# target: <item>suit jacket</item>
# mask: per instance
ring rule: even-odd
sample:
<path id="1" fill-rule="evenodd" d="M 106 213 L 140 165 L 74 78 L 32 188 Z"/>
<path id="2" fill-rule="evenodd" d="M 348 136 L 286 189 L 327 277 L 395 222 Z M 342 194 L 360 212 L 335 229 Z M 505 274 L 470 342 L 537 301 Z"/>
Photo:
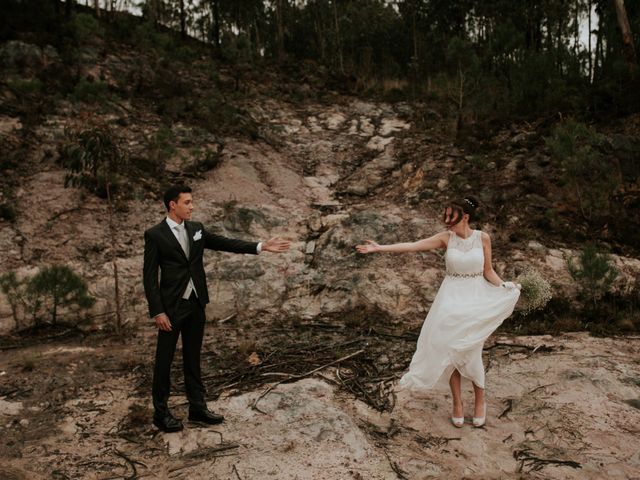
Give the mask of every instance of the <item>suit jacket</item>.
<path id="1" fill-rule="evenodd" d="M 164 218 L 160 223 L 145 231 L 143 282 L 151 318 L 163 312 L 171 315 L 183 294 L 191 277 L 199 302 L 204 307 L 209 301 L 206 278 L 203 262 L 203 253 L 205 248 L 236 253 L 257 254 L 257 243 L 233 239 L 207 232 L 203 225 L 198 222 L 184 221 L 189 241 L 189 259 L 185 254 L 180 244 Z M 200 232 L 198 241 L 193 239 L 197 232 Z"/>

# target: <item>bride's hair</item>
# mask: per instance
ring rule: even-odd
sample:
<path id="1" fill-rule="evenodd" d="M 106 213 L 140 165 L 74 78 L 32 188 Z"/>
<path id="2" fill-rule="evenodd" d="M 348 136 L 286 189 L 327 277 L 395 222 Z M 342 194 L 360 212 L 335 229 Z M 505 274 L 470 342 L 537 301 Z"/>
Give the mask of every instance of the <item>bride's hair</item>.
<path id="1" fill-rule="evenodd" d="M 477 214 L 478 202 L 475 198 L 471 196 L 467 196 L 460 200 L 454 202 L 454 205 L 460 206 L 464 213 L 469 215 L 469 220 L 474 222 L 477 218 Z"/>
<path id="2" fill-rule="evenodd" d="M 446 206 L 443 215 L 443 219 L 444 223 L 451 227 L 452 226 L 457 224 L 462 218 L 463 214 L 469 214 L 469 221 L 475 221 L 477 218 L 477 212 L 478 202 L 474 197 L 468 196 L 460 200 L 453 201 Z"/>

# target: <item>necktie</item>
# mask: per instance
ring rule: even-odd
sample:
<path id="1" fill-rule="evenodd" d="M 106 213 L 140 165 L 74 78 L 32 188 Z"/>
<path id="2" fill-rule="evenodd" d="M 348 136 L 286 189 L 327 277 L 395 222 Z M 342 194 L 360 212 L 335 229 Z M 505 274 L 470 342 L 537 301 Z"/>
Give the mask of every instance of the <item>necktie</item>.
<path id="1" fill-rule="evenodd" d="M 178 231 L 178 237 L 181 245 L 184 252 L 187 257 L 189 256 L 189 245 L 188 238 L 185 226 L 183 221 L 183 223 L 179 225 L 176 227 Z"/>

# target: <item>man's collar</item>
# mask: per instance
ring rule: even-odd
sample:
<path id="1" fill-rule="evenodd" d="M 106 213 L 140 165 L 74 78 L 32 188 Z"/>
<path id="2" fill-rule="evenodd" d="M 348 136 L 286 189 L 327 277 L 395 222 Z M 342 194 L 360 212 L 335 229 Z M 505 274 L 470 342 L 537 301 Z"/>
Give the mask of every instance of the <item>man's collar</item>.
<path id="1" fill-rule="evenodd" d="M 166 221 L 170 228 L 173 229 L 177 226 L 182 225 L 180 224 L 179 224 L 169 217 L 167 215 L 166 220 Z M 181 223 L 184 224 L 184 221 Z M 186 225 L 185 226 L 186 228 Z"/>

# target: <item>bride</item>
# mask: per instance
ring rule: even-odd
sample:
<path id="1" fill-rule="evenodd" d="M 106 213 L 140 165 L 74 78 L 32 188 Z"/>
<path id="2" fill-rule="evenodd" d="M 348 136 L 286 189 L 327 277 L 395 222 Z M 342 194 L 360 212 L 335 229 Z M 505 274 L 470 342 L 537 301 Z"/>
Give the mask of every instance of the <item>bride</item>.
<path id="1" fill-rule="evenodd" d="M 380 245 L 368 239 L 365 245 L 356 246 L 358 253 L 391 252 L 398 253 L 445 249 L 446 274 L 423 325 L 408 372 L 401 379 L 399 385 L 406 389 L 425 390 L 448 381 L 453 396 L 453 413 L 451 420 L 454 426 L 463 427 L 464 415 L 461 393 L 461 377 L 472 380 L 475 397 L 473 422 L 474 427 L 482 427 L 486 422 L 485 379 L 482 357 L 483 343 L 500 324 L 512 313 L 520 294 L 519 285 L 512 282 L 503 282 L 492 267 L 491 239 L 487 233 L 471 229 L 469 222 L 474 220 L 478 203 L 472 196 L 448 205 L 444 210 L 443 217 L 447 230 L 425 239 L 410 243 Z"/>

